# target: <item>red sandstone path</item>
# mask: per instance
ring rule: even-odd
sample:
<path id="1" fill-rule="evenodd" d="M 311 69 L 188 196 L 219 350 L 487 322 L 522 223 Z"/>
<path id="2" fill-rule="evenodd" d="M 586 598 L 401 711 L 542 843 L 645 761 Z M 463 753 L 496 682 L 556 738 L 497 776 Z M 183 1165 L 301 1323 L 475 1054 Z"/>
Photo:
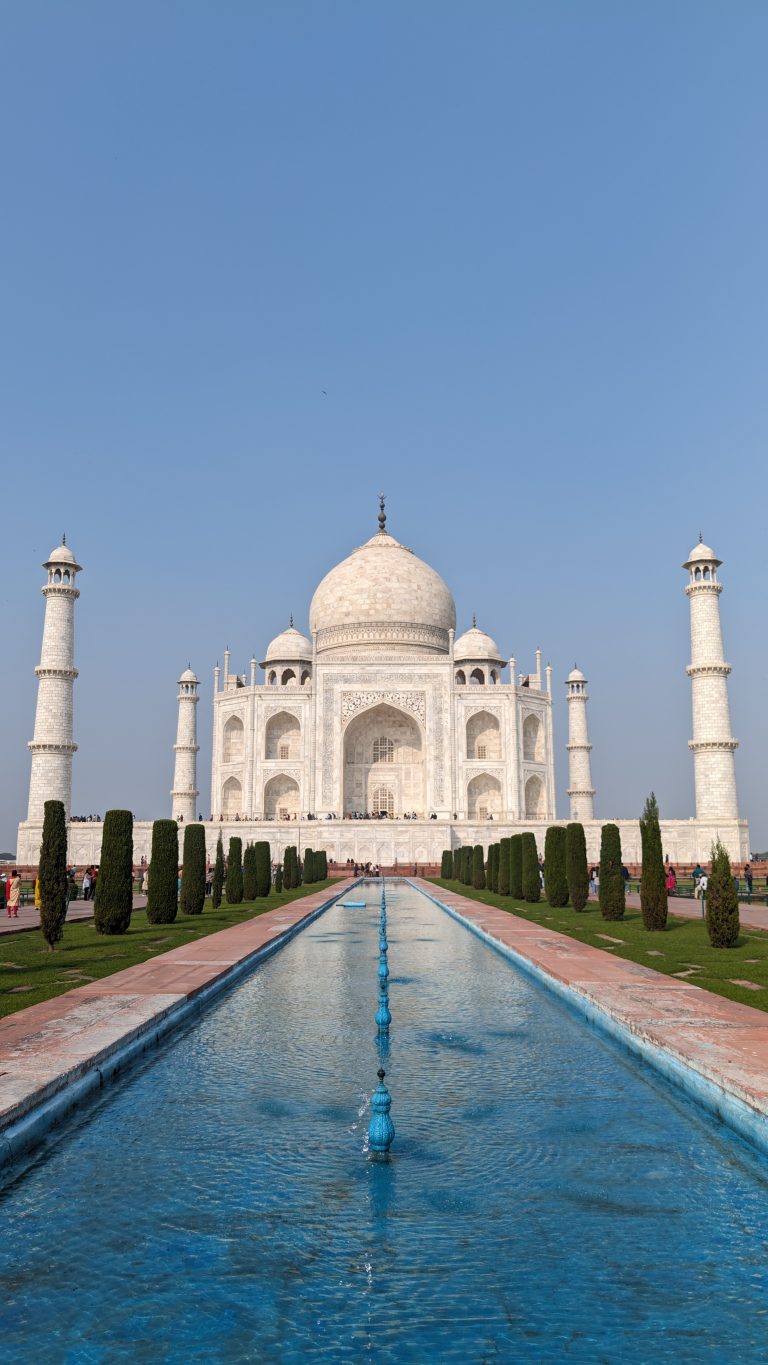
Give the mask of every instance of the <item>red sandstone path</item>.
<path id="1" fill-rule="evenodd" d="M 73 1082 L 103 1065 L 124 1046 L 146 1035 L 151 1038 L 159 1020 L 186 1005 L 202 990 L 310 916 L 317 908 L 350 889 L 348 880 L 97 981 L 88 982 L 52 1000 L 28 1007 L 0 1021 L 0 1162 L 20 1150 L 23 1140 L 8 1129 L 43 1101 L 65 1090 Z M 760 1126 L 768 1119 L 768 1014 L 709 993 L 690 983 L 661 975 L 650 968 L 624 960 L 512 914 L 414 879 L 414 884 L 452 908 L 483 931 L 583 998 L 588 1009 L 605 1013 L 637 1037 L 688 1066 L 746 1104 Z"/>

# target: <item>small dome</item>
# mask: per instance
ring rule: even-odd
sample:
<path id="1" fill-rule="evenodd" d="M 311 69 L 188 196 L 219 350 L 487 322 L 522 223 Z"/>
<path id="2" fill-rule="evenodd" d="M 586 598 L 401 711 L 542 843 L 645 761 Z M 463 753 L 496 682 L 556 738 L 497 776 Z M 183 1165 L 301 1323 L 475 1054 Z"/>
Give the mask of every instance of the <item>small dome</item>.
<path id="1" fill-rule="evenodd" d="M 43 566 L 47 568 L 53 565 L 62 565 L 76 569 L 80 569 L 81 566 L 77 564 L 75 557 L 70 548 L 64 542 L 54 549 Z"/>
<path id="2" fill-rule="evenodd" d="M 271 641 L 267 649 L 263 666 L 269 662 L 298 661 L 312 660 L 312 646 L 310 641 L 292 625 Z"/>
<path id="3" fill-rule="evenodd" d="M 585 682 L 587 681 L 585 676 L 575 665 L 573 669 L 568 675 L 567 682 L 571 683 L 576 682 Z"/>
<path id="4" fill-rule="evenodd" d="M 458 661 L 479 660 L 503 663 L 497 643 L 490 636 L 473 624 L 471 628 L 462 634 L 456 641 L 454 647 L 454 659 Z"/>
<path id="5" fill-rule="evenodd" d="M 695 566 L 695 564 L 706 562 L 718 566 L 723 562 L 717 558 L 713 549 L 701 541 L 695 545 L 683 567 L 688 568 Z"/>
<path id="6" fill-rule="evenodd" d="M 179 679 L 179 683 L 189 683 L 198 684 L 199 680 L 189 666 L 188 669 L 183 672 Z"/>

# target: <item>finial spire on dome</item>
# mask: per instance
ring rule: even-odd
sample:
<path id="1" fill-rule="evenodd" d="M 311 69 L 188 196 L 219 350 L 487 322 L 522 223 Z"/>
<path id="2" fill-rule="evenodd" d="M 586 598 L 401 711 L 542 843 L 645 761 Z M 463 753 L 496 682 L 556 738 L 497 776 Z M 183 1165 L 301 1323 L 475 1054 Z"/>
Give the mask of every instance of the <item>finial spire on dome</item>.
<path id="1" fill-rule="evenodd" d="M 473 611 L 472 620 L 472 628 L 477 628 L 476 625 L 476 615 Z"/>
<path id="2" fill-rule="evenodd" d="M 292 612 L 290 613 L 289 622 L 289 627 L 293 629 L 294 623 L 294 621 Z"/>
<path id="3" fill-rule="evenodd" d="M 699 536 L 699 544 L 703 544 L 703 532 L 700 531 Z"/>
<path id="4" fill-rule="evenodd" d="M 66 545 L 66 533 L 63 533 L 62 538 L 62 545 Z"/>
<path id="5" fill-rule="evenodd" d="M 384 533 L 386 526 L 385 495 L 382 491 L 379 495 L 379 509 L 378 520 L 380 533 Z"/>

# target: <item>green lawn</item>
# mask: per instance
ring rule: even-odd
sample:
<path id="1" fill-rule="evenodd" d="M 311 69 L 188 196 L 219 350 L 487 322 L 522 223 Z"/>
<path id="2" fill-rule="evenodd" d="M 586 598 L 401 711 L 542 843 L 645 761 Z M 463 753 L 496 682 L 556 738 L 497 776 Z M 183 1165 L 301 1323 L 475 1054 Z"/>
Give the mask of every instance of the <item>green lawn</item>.
<path id="1" fill-rule="evenodd" d="M 570 907 L 555 909 L 544 902 L 532 905 L 503 898 L 489 891 L 478 892 L 458 882 L 431 879 L 435 885 L 500 908 L 618 956 L 642 964 L 667 975 L 690 973 L 682 978 L 709 991 L 763 1010 L 768 1010 L 768 932 L 742 928 L 738 946 L 732 949 L 715 949 L 710 946 L 705 924 L 701 919 L 687 920 L 670 914 L 665 932 L 652 933 L 645 930 L 639 909 L 627 909 L 622 921 L 603 920 L 597 905 L 591 904 L 577 915 Z M 733 984 L 734 980 L 748 981 L 761 988 L 757 990 Z"/>
<path id="2" fill-rule="evenodd" d="M 104 977 L 201 938 L 337 884 L 329 879 L 278 894 L 273 892 L 262 900 L 229 907 L 224 901 L 218 910 L 213 910 L 209 899 L 201 916 L 179 915 L 172 925 L 149 925 L 144 910 L 134 911 L 129 932 L 120 936 L 103 936 L 96 933 L 91 921 L 74 921 L 65 925 L 64 937 L 54 953 L 49 952 L 40 932 L 28 930 L 0 935 L 0 1017 L 61 994 L 79 985 Z"/>

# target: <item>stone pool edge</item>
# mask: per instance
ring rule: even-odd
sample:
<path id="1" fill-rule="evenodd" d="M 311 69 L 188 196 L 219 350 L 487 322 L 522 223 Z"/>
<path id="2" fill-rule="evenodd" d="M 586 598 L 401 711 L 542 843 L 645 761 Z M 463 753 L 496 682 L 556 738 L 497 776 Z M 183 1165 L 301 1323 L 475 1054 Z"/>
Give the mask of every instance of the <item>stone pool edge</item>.
<path id="1" fill-rule="evenodd" d="M 472 917 L 478 905 L 481 911 L 491 911 L 530 929 L 532 924 L 505 911 L 450 893 L 451 897 L 467 906 L 469 913 L 464 913 L 440 898 L 428 884 L 412 878 L 406 880 L 495 951 L 508 958 L 526 975 L 556 995 L 571 1009 L 599 1031 L 605 1033 L 683 1092 L 697 1104 L 762 1153 L 768 1156 L 768 1089 L 760 1095 L 745 1093 L 745 1088 L 706 1059 L 703 1048 L 700 1067 L 690 1057 L 675 1049 L 671 1041 L 652 1036 L 652 1030 L 640 1031 L 640 1025 L 605 1002 L 598 1001 L 572 980 L 558 976 L 514 946 L 497 937 Z M 764 1034 L 763 1045 L 768 1052 L 768 1023 L 764 1013 L 721 997 L 713 997 L 695 985 L 667 978 L 649 968 L 640 968 L 644 975 L 657 978 L 665 989 L 673 988 L 719 1002 L 711 1021 L 715 1027 L 731 1012 L 738 1023 L 741 1011 L 757 1017 L 744 1023 L 744 1027 L 758 1029 Z M 576 941 L 578 948 L 605 958 L 615 967 L 636 965 Z M 573 941 L 555 931 L 535 925 L 539 937 L 548 936 L 570 945 Z M 731 1040 L 731 1051 L 739 1050 Z"/>
<path id="2" fill-rule="evenodd" d="M 29 1033 L 20 1038 L 20 1056 L 16 1057 L 4 1047 L 5 1024 L 17 1035 L 24 1029 L 24 1015 L 39 1012 L 42 1006 L 32 1006 L 0 1020 L 0 1170 L 39 1144 L 50 1130 L 68 1116 L 81 1102 L 103 1088 L 169 1034 L 206 1009 L 221 994 L 236 985 L 350 891 L 354 881 L 345 879 L 331 895 L 328 888 L 217 932 L 95 982 L 93 988 L 79 987 L 40 1004 L 51 1012 L 50 1030 L 33 1024 Z M 35 1067 L 35 1050 L 63 1036 L 79 1005 L 96 995 L 127 1003 L 126 1014 L 130 1014 L 137 996 L 130 994 L 130 976 L 154 971 L 186 961 L 178 955 L 190 952 L 190 948 L 206 949 L 209 960 L 199 959 L 198 972 L 207 968 L 207 979 L 199 980 L 188 991 L 145 992 L 149 1013 L 142 1019 L 74 1063 L 68 1063 L 13 1103 L 3 1096 L 3 1077 L 23 1076 L 26 1059 Z M 228 962 L 215 961 L 216 941 L 245 930 L 255 925 L 257 937 L 266 932 L 265 940 Z M 302 911 L 291 924 L 277 923 L 301 907 Z M 71 1008 L 74 996 L 78 998 L 75 1010 Z"/>

